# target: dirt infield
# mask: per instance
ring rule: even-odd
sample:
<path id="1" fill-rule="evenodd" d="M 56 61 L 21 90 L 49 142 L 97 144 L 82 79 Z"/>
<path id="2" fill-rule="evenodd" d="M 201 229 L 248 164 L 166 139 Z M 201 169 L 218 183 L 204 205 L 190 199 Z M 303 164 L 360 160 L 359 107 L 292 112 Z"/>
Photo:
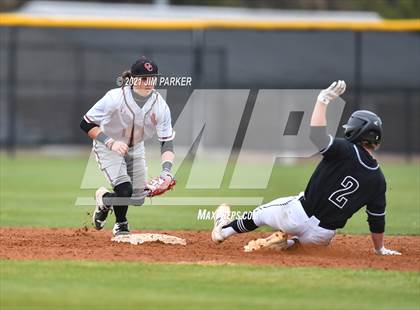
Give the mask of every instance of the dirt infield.
<path id="1" fill-rule="evenodd" d="M 392 257 L 381 257 L 372 253 L 370 237 L 366 236 L 338 235 L 329 247 L 314 247 L 302 246 L 282 252 L 267 250 L 250 253 L 243 253 L 243 246 L 251 239 L 268 236 L 269 233 L 258 232 L 239 235 L 233 237 L 221 245 L 216 245 L 211 242 L 209 231 L 153 231 L 168 234 L 187 239 L 187 246 L 156 243 L 134 245 L 111 242 L 111 232 L 76 229 L 32 228 L 8 228 L 2 227 L 0 231 L 0 259 L 21 260 L 43 259 L 52 260 L 63 259 L 84 260 L 161 262 L 191 263 L 208 264 L 233 264 L 237 263 L 259 265 L 298 266 L 306 266 L 350 268 L 372 268 L 390 270 L 403 270 L 420 271 L 420 237 L 402 236 L 386 237 L 386 246 L 401 251 L 404 255 Z"/>

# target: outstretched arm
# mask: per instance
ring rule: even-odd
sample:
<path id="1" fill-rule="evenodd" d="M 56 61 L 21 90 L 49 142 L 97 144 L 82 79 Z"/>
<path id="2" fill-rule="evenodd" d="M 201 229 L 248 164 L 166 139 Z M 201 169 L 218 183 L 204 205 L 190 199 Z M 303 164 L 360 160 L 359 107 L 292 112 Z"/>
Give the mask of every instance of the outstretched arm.
<path id="1" fill-rule="evenodd" d="M 401 253 L 397 251 L 388 249 L 384 247 L 384 233 L 371 233 L 371 236 L 374 247 L 376 254 L 381 255 L 401 255 Z"/>
<path id="2" fill-rule="evenodd" d="M 339 80 L 332 83 L 328 88 L 321 91 L 317 98 L 317 100 L 312 116 L 310 125 L 311 127 L 318 126 L 327 126 L 326 113 L 326 109 L 329 102 L 335 99 L 345 92 L 346 86 L 345 82 L 343 80 Z"/>
<path id="3" fill-rule="evenodd" d="M 384 247 L 384 239 L 385 217 L 385 212 L 379 213 L 373 213 L 367 209 L 368 217 L 369 228 L 371 232 L 371 237 L 374 248 L 375 253 L 379 255 L 401 255 L 401 253 L 397 251 L 391 250 Z M 369 205 L 370 209 L 373 209 L 372 205 Z"/>
<path id="4" fill-rule="evenodd" d="M 172 166 L 175 159 L 174 149 L 173 144 L 173 140 L 169 140 L 171 141 L 167 141 L 161 142 L 161 150 L 162 170 L 160 176 L 160 177 L 165 178 L 169 175 L 172 177 L 171 172 Z"/>
<path id="5" fill-rule="evenodd" d="M 375 252 L 379 255 L 401 255 L 399 252 L 387 249 L 384 246 L 385 217 L 386 215 L 386 183 L 384 183 L 383 188 L 379 195 L 372 200 L 366 207 L 366 212 L 368 216 L 367 220 L 369 225 L 369 229 L 371 233 L 371 237 Z"/>
<path id="6" fill-rule="evenodd" d="M 371 236 L 371 237 L 374 247 L 375 251 L 377 251 L 381 249 L 384 245 L 383 243 L 384 237 L 384 233 L 373 233 L 372 231 Z"/>
<path id="7" fill-rule="evenodd" d="M 161 141 L 161 150 L 162 168 L 161 172 L 159 176 L 152 179 L 148 182 L 146 186 L 150 190 L 149 197 L 160 195 L 171 189 L 175 186 L 176 182 L 171 172 L 172 167 L 175 157 L 173 146 L 173 140 L 167 141 Z"/>
<path id="8" fill-rule="evenodd" d="M 327 104 L 326 104 L 319 100 L 319 98 L 318 98 L 313 111 L 310 124 L 311 127 L 317 127 L 326 126 L 327 124 L 326 116 Z"/>
<path id="9" fill-rule="evenodd" d="M 314 144 L 321 152 L 327 148 L 330 142 L 330 138 L 327 134 L 326 127 L 327 123 L 326 114 L 327 106 L 331 100 L 335 99 L 343 93 L 344 93 L 346 86 L 345 82 L 341 80 L 337 82 L 333 82 L 328 88 L 321 91 L 317 98 L 314 110 L 312 114 L 310 125 L 310 139 Z"/>

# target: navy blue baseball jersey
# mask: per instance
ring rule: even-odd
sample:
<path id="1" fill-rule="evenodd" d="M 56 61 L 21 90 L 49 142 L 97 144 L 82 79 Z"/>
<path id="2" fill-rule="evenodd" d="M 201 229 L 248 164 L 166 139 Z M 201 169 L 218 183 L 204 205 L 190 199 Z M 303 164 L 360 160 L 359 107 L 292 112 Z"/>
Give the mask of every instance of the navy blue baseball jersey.
<path id="1" fill-rule="evenodd" d="M 312 175 L 306 188 L 302 204 L 308 215 L 315 215 L 320 221 L 320 226 L 329 229 L 343 228 L 348 219 L 365 205 L 371 232 L 379 233 L 384 232 L 386 199 L 386 182 L 383 174 L 376 160 L 361 146 L 339 138 L 333 139 L 330 135 L 330 142 L 326 148 L 321 151 L 323 158 Z"/>

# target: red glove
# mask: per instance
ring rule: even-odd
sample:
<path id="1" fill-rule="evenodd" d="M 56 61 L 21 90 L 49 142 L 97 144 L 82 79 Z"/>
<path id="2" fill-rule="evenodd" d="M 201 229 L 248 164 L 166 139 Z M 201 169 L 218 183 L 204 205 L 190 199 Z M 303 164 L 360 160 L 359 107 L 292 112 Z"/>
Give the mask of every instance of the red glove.
<path id="1" fill-rule="evenodd" d="M 167 191 L 172 189 L 176 185 L 176 181 L 170 173 L 167 173 L 165 177 L 161 176 L 153 178 L 146 184 L 146 188 L 150 191 L 147 195 L 148 197 L 152 197 L 164 194 Z"/>

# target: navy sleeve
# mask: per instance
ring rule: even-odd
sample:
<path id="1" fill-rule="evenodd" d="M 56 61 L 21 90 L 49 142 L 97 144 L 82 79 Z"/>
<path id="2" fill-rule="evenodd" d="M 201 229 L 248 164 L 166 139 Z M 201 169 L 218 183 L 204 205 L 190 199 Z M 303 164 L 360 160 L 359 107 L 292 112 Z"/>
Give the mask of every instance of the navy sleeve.
<path id="1" fill-rule="evenodd" d="M 340 138 L 332 138 L 332 136 L 330 136 L 330 142 L 325 149 L 321 150 L 320 153 L 327 159 L 340 159 L 345 158 L 349 156 L 354 153 L 353 146 L 352 148 L 352 143 L 344 139 Z"/>
<path id="2" fill-rule="evenodd" d="M 378 196 L 373 199 L 372 201 L 367 204 L 366 211 L 368 218 L 367 220 L 369 224 L 370 231 L 373 233 L 383 233 L 385 230 L 386 198 L 385 194 L 386 190 L 386 183 L 383 187 L 380 192 Z"/>

